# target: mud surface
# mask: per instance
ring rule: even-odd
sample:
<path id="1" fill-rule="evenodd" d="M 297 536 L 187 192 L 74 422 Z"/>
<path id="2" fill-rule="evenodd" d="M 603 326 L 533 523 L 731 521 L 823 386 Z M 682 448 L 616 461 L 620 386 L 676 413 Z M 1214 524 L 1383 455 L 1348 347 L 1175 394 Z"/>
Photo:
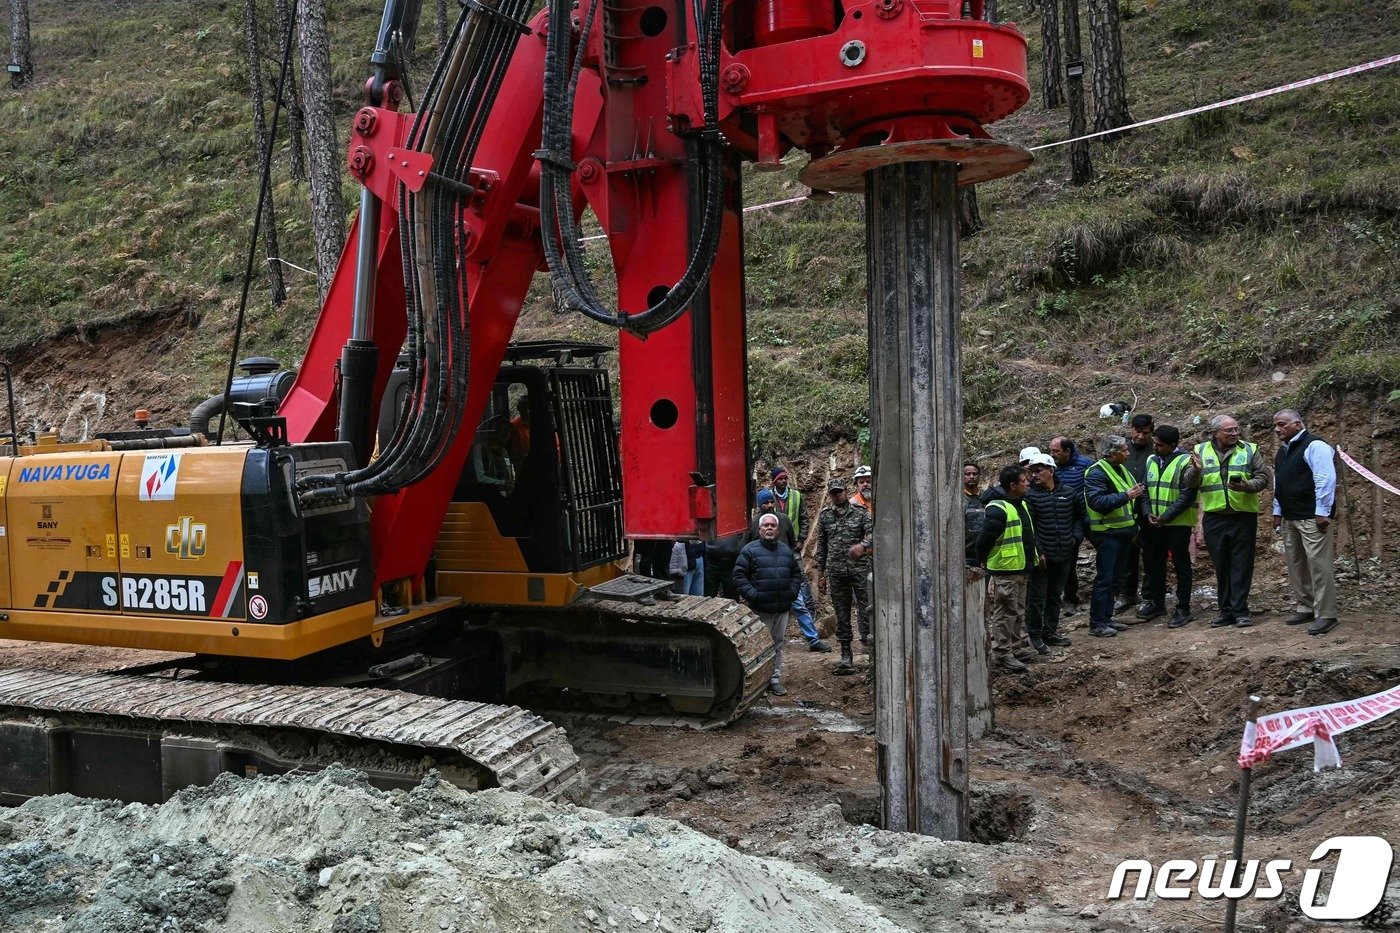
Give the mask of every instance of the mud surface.
<path id="1" fill-rule="evenodd" d="M 472 795 L 431 783 L 410 794 L 380 793 L 347 769 L 293 779 L 223 780 L 156 808 L 53 797 L 0 813 L 0 931 L 308 930 L 335 933 L 574 930 L 1219 930 L 1224 906 L 1200 900 L 1106 901 L 1114 866 L 1123 859 L 1222 858 L 1230 850 L 1242 697 L 1258 691 L 1266 712 L 1361 696 L 1400 683 L 1400 620 L 1349 614 L 1341 627 L 1321 640 L 1266 614 L 1249 630 L 1138 625 L 1113 640 L 1091 639 L 1072 627 L 1072 644 L 1020 676 L 995 681 L 997 729 L 973 747 L 973 843 L 949 843 L 874 829 L 878 808 L 870 684 L 862 674 L 842 678 L 829 672 L 834 659 L 791 642 L 785 674 L 790 695 L 763 702 L 739 723 L 711 733 L 565 721 L 591 779 L 587 808 L 548 805 L 495 791 Z M 1256 769 L 1247 856 L 1294 859 L 1282 899 L 1241 905 L 1241 931 L 1323 929 L 1300 918 L 1296 898 L 1311 849 L 1331 835 L 1358 834 L 1400 839 L 1400 798 L 1393 761 L 1400 716 L 1340 736 L 1345 769 L 1314 775 L 1308 751 L 1290 752 Z M 0 643 L 0 663 L 96 670 L 133 662 L 129 651 Z"/>

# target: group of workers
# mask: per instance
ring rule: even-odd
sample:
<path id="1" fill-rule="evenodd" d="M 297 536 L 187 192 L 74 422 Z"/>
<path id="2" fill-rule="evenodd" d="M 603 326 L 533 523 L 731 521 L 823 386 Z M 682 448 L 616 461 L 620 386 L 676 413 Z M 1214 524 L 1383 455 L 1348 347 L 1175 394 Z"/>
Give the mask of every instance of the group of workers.
<path id="1" fill-rule="evenodd" d="M 1143 624 L 1168 615 L 1168 566 L 1176 580 L 1167 628 L 1180 628 L 1192 621 L 1192 545 L 1206 549 L 1215 567 L 1219 612 L 1211 628 L 1253 626 L 1250 603 L 1262 494 L 1273 482 L 1273 529 L 1282 538 L 1297 608 L 1285 622 L 1321 636 L 1337 625 L 1332 516 L 1337 478 L 1331 447 L 1308 431 L 1299 412 L 1285 409 L 1273 418 L 1279 446 L 1271 472 L 1256 444 L 1241 439 L 1239 423 L 1227 414 L 1211 418 L 1208 439 L 1187 449 L 1178 428 L 1141 413 L 1131 417 L 1127 436 L 1108 434 L 1099 441 L 1097 461 L 1083 455 L 1069 436 L 1055 436 L 1043 451 L 1032 445 L 983 489 L 980 465 L 968 461 L 963 468 L 966 563 L 987 574 L 986 623 L 993 665 L 1014 673 L 1071 641 L 1060 632 L 1061 619 L 1079 612 L 1077 564 L 1085 539 L 1095 548 L 1096 566 L 1089 602 L 1089 634 L 1111 638 L 1130 627 L 1117 616 L 1135 607 L 1128 620 Z M 704 545 L 663 543 L 642 571 L 675 578 L 680 592 L 742 599 L 766 622 L 778 652 L 769 692 L 783 696 L 782 655 L 789 619 L 795 616 L 810 651 L 831 652 L 816 628 L 813 597 L 800 559 L 814 528 L 817 592 L 830 595 L 840 654 L 835 673 L 854 673 L 853 642 L 871 645 L 870 589 L 874 531 L 874 478 L 869 466 L 855 470 L 853 495 L 840 477 L 827 483 L 827 501 L 810 523 L 803 496 L 782 466 L 775 466 L 756 498 L 757 509 L 747 531 Z"/>
<path id="2" fill-rule="evenodd" d="M 1096 570 L 1089 603 L 1090 635 L 1111 638 L 1129 627 L 1116 616 L 1137 605 L 1129 619 L 1142 624 L 1167 615 L 1168 563 L 1176 576 L 1175 603 L 1166 627 L 1178 628 L 1192 621 L 1192 544 L 1203 545 L 1214 564 L 1219 612 L 1210 627 L 1252 627 L 1250 603 L 1262 494 L 1273 483 L 1273 529 L 1282 538 L 1297 609 L 1284 623 L 1309 626 L 1309 634 L 1324 635 L 1337 625 L 1332 515 L 1337 477 L 1331 447 L 1308 431 L 1299 412 L 1286 408 L 1275 415 L 1273 425 L 1279 444 L 1272 474 L 1255 443 L 1242 440 L 1237 419 L 1220 414 L 1209 421 L 1209 438 L 1189 449 L 1182 446 L 1180 430 L 1141 413 L 1131 418 L 1128 437 L 1110 433 L 1101 439 L 1096 462 L 1079 452 L 1070 437 L 1056 436 L 1043 454 L 1037 446 L 1022 449 L 1018 462 L 1000 469 L 996 483 L 983 491 L 979 466 L 969 461 L 963 470 L 967 563 L 987 571 L 987 624 L 994 665 L 1014 673 L 1069 642 L 1059 631 L 1061 617 L 1078 611 L 1076 565 L 1085 538 L 1096 550 Z"/>

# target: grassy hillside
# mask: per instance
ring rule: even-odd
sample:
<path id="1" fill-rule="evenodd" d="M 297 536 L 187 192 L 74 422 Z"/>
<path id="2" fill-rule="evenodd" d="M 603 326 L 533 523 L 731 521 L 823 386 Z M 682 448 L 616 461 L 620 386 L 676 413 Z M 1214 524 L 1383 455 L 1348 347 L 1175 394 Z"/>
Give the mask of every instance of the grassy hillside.
<path id="1" fill-rule="evenodd" d="M 1081 425 L 1101 401 L 1137 392 L 1144 404 L 1183 415 L 1203 408 L 1188 392 L 1224 406 L 1316 397 L 1338 387 L 1390 389 L 1400 375 L 1398 262 L 1400 69 L 1393 68 L 1144 130 L 1092 149 L 1097 178 L 1083 189 L 1067 185 L 1066 149 L 1048 150 L 1028 172 L 979 189 L 986 231 L 964 243 L 966 398 L 971 449 L 989 453 L 1053 428 Z M 228 348 L 255 189 L 240 4 L 33 2 L 36 85 L 20 94 L 0 90 L 0 225 L 0 350 L 21 364 L 55 353 L 83 353 L 107 331 L 166 335 L 150 347 L 149 369 L 176 411 L 216 387 Z M 784 453 L 859 434 L 865 422 L 863 206 L 856 197 L 749 214 L 747 240 L 754 435 L 759 454 Z M 1400 5 L 1352 0 L 1264 0 L 1228 7 L 1191 0 L 1133 1 L 1124 24 L 1131 109 L 1141 119 L 1393 53 Z M 295 361 L 315 316 L 315 281 L 290 269 L 291 301 L 274 312 L 259 287 L 244 347 Z M 376 3 L 335 3 L 334 61 L 342 115 L 354 112 L 378 13 Z M 283 156 L 276 186 L 282 254 L 297 265 L 311 265 L 305 189 L 287 178 Z M 1034 102 L 993 131 L 1027 146 L 1063 138 L 1067 114 L 1040 110 Z M 549 312 L 546 288 L 537 288 L 521 328 L 529 334 L 598 335 L 585 321 Z M 746 197 L 750 204 L 797 194 L 796 160 L 788 173 L 749 176 Z M 1031 34 L 1033 70 L 1038 63 L 1039 23 L 1012 1 L 1002 8 Z M 101 385 L 98 374 L 63 386 L 71 394 Z"/>

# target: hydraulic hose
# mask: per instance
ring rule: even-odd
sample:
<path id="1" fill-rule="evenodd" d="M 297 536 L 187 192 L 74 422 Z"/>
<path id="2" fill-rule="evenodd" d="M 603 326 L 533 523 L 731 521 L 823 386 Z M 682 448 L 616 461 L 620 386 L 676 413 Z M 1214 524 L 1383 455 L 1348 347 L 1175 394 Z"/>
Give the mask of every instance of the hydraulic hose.
<path id="1" fill-rule="evenodd" d="M 470 351 L 468 284 L 458 258 L 464 249 L 463 198 L 475 153 L 520 35 L 528 30 L 519 20 L 528 12 L 529 0 L 472 0 L 466 3 L 427 89 L 407 141 L 409 148 L 432 155 L 435 172 L 448 180 L 447 184 L 430 183 L 416 194 L 399 185 L 404 272 L 408 323 L 406 343 L 410 392 L 405 412 L 378 458 L 360 469 L 305 478 L 298 483 L 308 496 L 388 494 L 420 480 L 438 467 L 451 445 L 466 408 Z"/>
<path id="2" fill-rule="evenodd" d="M 537 156 L 541 164 L 541 222 L 546 258 L 554 288 L 564 303 L 591 318 L 642 336 L 664 327 L 683 314 L 706 283 L 717 252 L 723 218 L 722 140 L 717 129 L 722 2 L 711 0 L 704 10 L 694 7 L 704 122 L 700 130 L 699 186 L 705 201 L 695 246 L 682 276 L 655 305 L 642 312 L 627 313 L 610 309 L 601 300 L 582 257 L 581 231 L 575 216 L 571 185 L 574 166 L 571 160 L 573 104 L 586 45 L 600 0 L 594 0 L 584 21 L 576 53 L 569 59 L 570 7 L 560 1 L 551 5 L 546 63 L 543 145 Z"/>

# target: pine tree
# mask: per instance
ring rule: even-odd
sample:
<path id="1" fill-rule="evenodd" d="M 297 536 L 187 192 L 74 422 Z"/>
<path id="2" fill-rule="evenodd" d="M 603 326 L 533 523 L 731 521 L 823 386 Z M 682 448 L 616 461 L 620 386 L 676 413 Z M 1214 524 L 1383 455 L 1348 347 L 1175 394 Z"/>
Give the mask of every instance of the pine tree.
<path id="1" fill-rule="evenodd" d="M 1069 131 L 1071 138 L 1082 137 L 1086 131 L 1086 119 L 1079 24 L 1078 0 L 1065 0 L 1063 21 L 1069 108 L 1070 112 Z M 1093 178 L 1093 172 L 1087 140 L 1070 144 L 1071 180 L 1074 185 L 1084 185 Z"/>
<path id="2" fill-rule="evenodd" d="M 263 96 L 264 92 L 259 45 L 259 27 L 256 0 L 244 0 L 244 18 L 248 73 L 252 103 L 255 145 L 259 174 L 266 163 L 271 142 L 266 121 Z M 271 301 L 274 307 L 280 307 L 287 297 L 281 266 L 276 259 L 280 254 L 275 223 L 273 196 L 268 179 L 269 189 L 264 198 L 260 224 L 264 245 Z"/>
<path id="3" fill-rule="evenodd" d="M 1126 101 L 1127 92 L 1124 71 L 1118 0 L 1088 0 L 1091 34 L 1091 44 L 1095 117 L 1094 128 L 1096 132 L 1125 126 L 1133 122 Z"/>
<path id="4" fill-rule="evenodd" d="M 9 64 L 17 69 L 10 72 L 11 87 L 17 90 L 29 83 L 33 77 L 33 65 L 31 55 L 29 8 L 29 0 L 9 0 L 11 32 L 11 54 Z"/>
<path id="5" fill-rule="evenodd" d="M 304 115 L 301 104 L 295 65 L 288 71 L 283 104 L 288 123 L 288 168 L 291 179 L 298 183 L 306 180 Z M 291 26 L 289 0 L 275 0 L 279 34 L 279 40 L 275 47 L 280 48 L 287 31 Z"/>
<path id="6" fill-rule="evenodd" d="M 1048 110 L 1058 108 L 1064 104 L 1063 71 L 1059 22 L 1056 2 L 1046 2 L 1041 12 L 1042 57 L 1041 79 L 1042 101 L 1044 109 Z"/>
<path id="7" fill-rule="evenodd" d="M 300 45 L 302 68 L 302 99 L 306 122 L 311 188 L 312 223 L 320 297 L 324 303 L 346 236 L 344 203 L 341 188 L 341 168 L 344 154 L 338 141 L 334 113 L 325 0 L 301 0 L 299 7 Z"/>

